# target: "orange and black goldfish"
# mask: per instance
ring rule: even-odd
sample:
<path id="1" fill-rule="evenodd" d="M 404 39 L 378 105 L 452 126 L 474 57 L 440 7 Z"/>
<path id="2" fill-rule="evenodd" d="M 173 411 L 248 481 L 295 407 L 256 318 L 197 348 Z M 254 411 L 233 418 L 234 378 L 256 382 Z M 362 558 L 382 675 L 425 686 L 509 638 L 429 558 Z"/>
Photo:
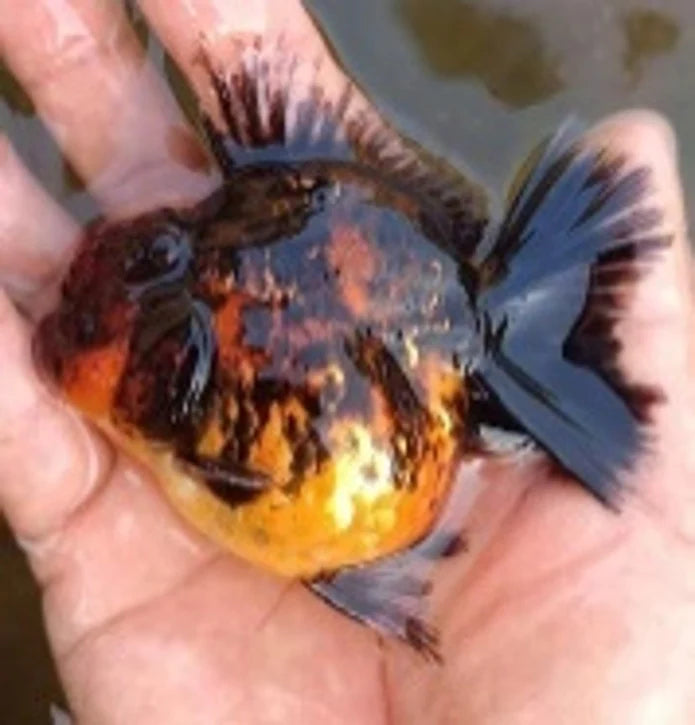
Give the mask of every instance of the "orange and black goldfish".
<path id="1" fill-rule="evenodd" d="M 500 223 L 489 224 L 484 193 L 454 168 L 437 160 L 370 115 L 356 112 L 349 87 L 335 105 L 319 94 L 292 105 L 288 83 L 272 82 L 259 64 L 247 63 L 230 79 L 210 70 L 226 129 L 203 117 L 203 125 L 225 181 L 211 196 L 187 208 L 160 208 L 129 220 L 99 220 L 87 229 L 63 285 L 60 306 L 39 325 L 36 342 L 38 360 L 65 397 L 129 452 L 150 466 L 175 506 L 187 520 L 235 554 L 285 576 L 298 578 L 346 613 L 436 656 L 436 636 L 421 615 L 429 569 L 418 564 L 453 553 L 461 532 L 439 527 L 445 503 L 457 495 L 456 472 L 477 456 L 495 454 L 495 440 L 482 431 L 500 426 L 528 437 L 600 501 L 614 503 L 622 478 L 644 446 L 644 415 L 649 396 L 619 375 L 613 329 L 623 298 L 614 291 L 635 279 L 638 264 L 669 241 L 660 229 L 661 211 L 650 203 L 649 171 L 592 145 L 568 125 L 537 150 L 526 165 Z"/>

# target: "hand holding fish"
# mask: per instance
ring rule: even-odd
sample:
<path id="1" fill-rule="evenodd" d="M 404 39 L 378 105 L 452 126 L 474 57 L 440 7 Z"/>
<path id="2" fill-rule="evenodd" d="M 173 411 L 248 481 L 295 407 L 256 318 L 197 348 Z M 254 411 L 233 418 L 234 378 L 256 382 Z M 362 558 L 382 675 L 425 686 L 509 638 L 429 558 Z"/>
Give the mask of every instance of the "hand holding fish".
<path id="1" fill-rule="evenodd" d="M 645 111 L 611 117 L 582 135 L 566 127 L 533 153 L 498 222 L 490 222 L 480 187 L 395 132 L 337 69 L 299 3 L 142 0 L 143 14 L 190 82 L 200 102 L 200 139 L 145 61 L 130 25 L 113 4 L 31 0 L 0 19 L 0 50 L 106 215 L 83 232 L 41 189 L 6 142 L 0 158 L 0 504 L 43 589 L 47 630 L 72 709 L 80 722 L 322 723 L 572 722 L 690 721 L 693 713 L 695 506 L 690 483 L 695 467 L 690 441 L 695 424 L 692 267 L 672 134 L 664 120 Z M 413 649 L 440 661 L 428 665 Z"/>

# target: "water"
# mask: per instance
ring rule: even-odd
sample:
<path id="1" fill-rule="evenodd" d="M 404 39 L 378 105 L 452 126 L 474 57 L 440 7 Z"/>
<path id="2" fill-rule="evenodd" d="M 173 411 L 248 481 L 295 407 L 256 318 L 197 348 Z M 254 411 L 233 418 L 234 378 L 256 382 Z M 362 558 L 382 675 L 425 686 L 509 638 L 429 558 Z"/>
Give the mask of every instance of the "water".
<path id="1" fill-rule="evenodd" d="M 668 116 L 677 130 L 688 207 L 695 210 L 695 94 L 689 84 L 695 73 L 695 7 L 690 0 L 531 0 L 512 0 L 351 0 L 311 0 L 308 4 L 319 21 L 335 53 L 376 103 L 400 128 L 426 146 L 458 162 L 489 189 L 498 205 L 517 164 L 546 131 L 551 130 L 570 114 L 591 121 L 617 109 L 639 106 L 654 107 Z M 0 573 L 5 583 L 0 595 L 0 690 L 3 723 L 48 723 L 49 704 L 61 699 L 41 632 L 39 600 L 21 557 L 5 528 L 0 527 Z M 6 72 L 0 70 L 0 125 L 35 175 L 61 204 L 83 222 L 96 212 L 96 206 L 33 113 L 32 105 Z M 132 14 L 141 40 L 148 44 L 149 54 L 190 114 L 193 107 L 181 79 L 137 14 Z"/>
<path id="2" fill-rule="evenodd" d="M 544 134 L 572 115 L 589 122 L 619 109 L 648 106 L 668 115 L 681 141 L 681 162 L 689 202 L 695 200 L 695 95 L 687 84 L 695 71 L 695 6 L 688 0 L 544 0 L 468 2 L 452 0 L 353 0 L 350 4 L 335 0 L 314 0 L 310 3 L 339 57 L 385 113 L 398 120 L 400 127 L 430 148 L 464 164 L 498 198 L 520 160 Z M 350 19 L 362 16 L 370 20 L 357 23 Z"/>

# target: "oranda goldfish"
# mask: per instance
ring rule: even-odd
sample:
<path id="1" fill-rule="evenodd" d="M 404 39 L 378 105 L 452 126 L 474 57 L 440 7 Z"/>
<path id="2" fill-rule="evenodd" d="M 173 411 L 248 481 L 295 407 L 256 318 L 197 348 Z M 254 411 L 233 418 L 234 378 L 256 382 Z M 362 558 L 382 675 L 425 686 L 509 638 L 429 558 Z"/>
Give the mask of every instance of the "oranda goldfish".
<path id="1" fill-rule="evenodd" d="M 489 223 L 484 192 L 452 166 L 434 158 L 372 115 L 358 112 L 349 87 L 335 105 L 318 93 L 293 104 L 290 81 L 249 60 L 231 77 L 211 71 L 226 129 L 203 117 L 208 138 L 225 176 L 223 185 L 208 198 L 187 208 L 160 208 L 128 220 L 100 220 L 88 227 L 64 282 L 59 307 L 42 321 L 36 337 L 37 358 L 66 399 L 153 471 L 176 508 L 188 521 L 237 555 L 285 576 L 301 578 L 340 610 L 436 655 L 436 636 L 421 612 L 428 569 L 408 575 L 408 555 L 432 559 L 452 552 L 459 533 L 437 527 L 445 503 L 455 494 L 455 472 L 477 456 L 494 454 L 494 443 L 480 431 L 501 426 L 523 433 L 597 498 L 609 504 L 643 444 L 644 391 L 625 382 L 616 368 L 613 324 L 622 307 L 617 289 L 634 279 L 639 262 L 669 241 L 660 230 L 660 211 L 650 203 L 649 174 L 565 127 L 534 153 L 518 178 L 501 222 Z"/>

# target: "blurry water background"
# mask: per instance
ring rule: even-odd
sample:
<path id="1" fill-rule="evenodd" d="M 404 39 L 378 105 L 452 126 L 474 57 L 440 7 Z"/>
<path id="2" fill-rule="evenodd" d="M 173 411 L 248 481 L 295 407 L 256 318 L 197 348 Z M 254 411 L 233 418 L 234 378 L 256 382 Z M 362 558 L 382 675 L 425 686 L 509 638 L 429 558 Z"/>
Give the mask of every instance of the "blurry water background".
<path id="1" fill-rule="evenodd" d="M 695 209 L 695 2 L 691 0 L 349 0 L 307 0 L 306 4 L 314 14 L 338 59 L 388 117 L 408 135 L 457 163 L 488 188 L 497 206 L 514 171 L 534 144 L 570 115 L 590 122 L 612 111 L 644 105 L 665 113 L 675 127 L 680 143 L 680 160 L 690 217 Z M 0 723 L 28 725 L 49 723 L 49 705 L 62 699 L 42 631 L 39 597 L 20 552 L 0 520 Z M 29 168 L 55 198 L 83 222 L 97 213 L 97 208 L 33 112 L 32 105 L 7 71 L 0 66 L 0 129 L 7 134 Z M 179 74 L 130 2 L 125 5 L 153 61 L 191 112 L 193 106 Z"/>

